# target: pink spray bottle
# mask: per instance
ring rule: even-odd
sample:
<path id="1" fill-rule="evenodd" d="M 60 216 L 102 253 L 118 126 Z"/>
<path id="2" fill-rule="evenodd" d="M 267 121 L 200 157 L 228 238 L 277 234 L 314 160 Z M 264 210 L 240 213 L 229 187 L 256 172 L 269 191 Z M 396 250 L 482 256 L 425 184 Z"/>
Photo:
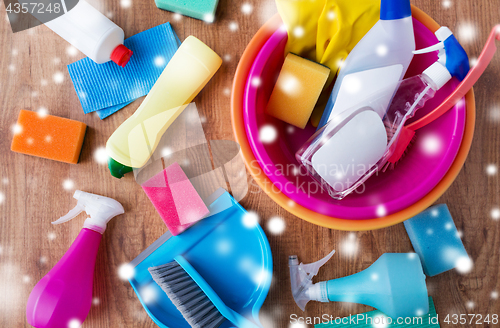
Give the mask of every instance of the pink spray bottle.
<path id="1" fill-rule="evenodd" d="M 99 245 L 107 224 L 113 217 L 124 213 L 124 209 L 120 203 L 113 199 L 77 190 L 73 197 L 78 200 L 76 207 L 52 224 L 59 224 L 69 221 L 84 211 L 90 216 L 85 222 L 83 228 L 69 249 L 59 262 L 39 281 L 30 294 L 27 305 L 27 320 L 29 324 L 37 328 L 60 328 L 79 327 L 86 318 L 91 307 L 94 269 L 96 257 Z"/>

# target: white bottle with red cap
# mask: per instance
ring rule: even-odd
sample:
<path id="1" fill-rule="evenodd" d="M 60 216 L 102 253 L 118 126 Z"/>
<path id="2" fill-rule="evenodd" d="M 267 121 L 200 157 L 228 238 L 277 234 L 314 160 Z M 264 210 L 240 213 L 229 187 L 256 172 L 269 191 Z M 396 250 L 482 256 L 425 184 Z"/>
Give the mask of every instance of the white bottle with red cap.
<path id="1" fill-rule="evenodd" d="M 124 67 L 128 62 L 133 52 L 123 45 L 124 39 L 124 33 L 122 29 L 86 1 L 80 0 L 74 8 L 60 16 L 44 24 L 91 59 L 98 64 L 106 63 L 111 60 L 120 66 Z"/>

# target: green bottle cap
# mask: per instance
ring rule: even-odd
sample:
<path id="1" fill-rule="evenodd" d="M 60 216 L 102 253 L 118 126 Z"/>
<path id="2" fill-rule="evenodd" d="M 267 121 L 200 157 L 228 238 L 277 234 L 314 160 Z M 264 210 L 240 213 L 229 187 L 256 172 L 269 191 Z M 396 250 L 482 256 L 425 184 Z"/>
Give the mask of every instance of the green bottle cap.
<path id="1" fill-rule="evenodd" d="M 108 167 L 112 176 L 116 178 L 121 179 L 126 173 L 134 171 L 133 170 L 133 168 L 122 164 L 116 161 L 112 158 L 110 157 L 108 161 Z"/>

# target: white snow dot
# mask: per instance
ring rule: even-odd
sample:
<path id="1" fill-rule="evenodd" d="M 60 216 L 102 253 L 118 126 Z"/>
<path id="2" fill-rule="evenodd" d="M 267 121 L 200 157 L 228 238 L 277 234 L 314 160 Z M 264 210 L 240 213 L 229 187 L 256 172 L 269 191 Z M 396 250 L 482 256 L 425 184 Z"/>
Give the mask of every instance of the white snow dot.
<path id="1" fill-rule="evenodd" d="M 426 230 L 427 235 L 432 235 L 434 233 L 433 229 L 429 228 Z"/>
<path id="2" fill-rule="evenodd" d="M 182 15 L 179 13 L 174 13 L 173 18 L 175 21 L 180 21 L 182 19 Z"/>
<path id="3" fill-rule="evenodd" d="M 289 327 L 290 328 L 307 328 L 307 326 L 305 324 L 297 322 L 293 323 L 291 323 Z"/>
<path id="4" fill-rule="evenodd" d="M 158 295 L 157 291 L 154 287 L 153 285 L 147 285 L 140 289 L 139 293 L 142 299 L 145 304 L 149 304 L 153 303 L 158 299 Z"/>
<path id="5" fill-rule="evenodd" d="M 11 72 L 14 72 L 15 70 L 15 65 L 11 64 L 8 66 L 8 70 Z"/>
<path id="6" fill-rule="evenodd" d="M 466 303 L 466 307 L 469 309 L 473 309 L 475 307 L 475 303 L 473 301 L 469 301 Z"/>
<path id="7" fill-rule="evenodd" d="M 215 17 L 214 16 L 213 14 L 209 13 L 210 14 L 206 14 L 205 13 L 204 18 L 203 20 L 208 23 L 210 23 L 214 22 Z"/>
<path id="8" fill-rule="evenodd" d="M 252 13 L 253 11 L 253 6 L 249 3 L 244 3 L 241 8 L 241 10 L 244 14 L 248 15 Z"/>
<path id="9" fill-rule="evenodd" d="M 11 126 L 11 130 L 13 134 L 20 134 L 23 130 L 22 126 L 16 123 Z"/>
<path id="10" fill-rule="evenodd" d="M 293 30 L 293 35 L 297 38 L 302 38 L 304 36 L 305 32 L 304 28 L 300 26 L 296 26 Z"/>
<path id="11" fill-rule="evenodd" d="M 417 254 L 415 253 L 408 253 L 408 259 L 412 260 L 416 258 L 417 256 Z"/>
<path id="12" fill-rule="evenodd" d="M 243 223 L 244 226 L 248 228 L 252 228 L 256 226 L 257 225 L 259 221 L 259 217 L 257 213 L 252 211 L 245 213 L 242 219 Z"/>
<path id="13" fill-rule="evenodd" d="M 289 200 L 287 203 L 288 206 L 290 207 L 294 207 L 296 204 L 293 200 Z"/>
<path id="14" fill-rule="evenodd" d="M 386 328 L 388 325 L 389 321 L 386 316 L 382 315 L 378 315 L 378 316 L 373 317 L 373 322 L 372 326 L 375 328 Z"/>
<path id="15" fill-rule="evenodd" d="M 457 238 L 462 238 L 463 236 L 463 232 L 459 230 L 457 232 Z"/>
<path id="16" fill-rule="evenodd" d="M 18 54 L 18 50 L 16 49 L 12 49 L 12 54 L 13 56 L 17 56 Z"/>
<path id="17" fill-rule="evenodd" d="M 41 257 L 40 257 L 39 261 L 42 265 L 43 264 L 47 263 L 48 259 L 44 256 L 43 256 Z"/>
<path id="18" fill-rule="evenodd" d="M 156 58 L 155 56 L 154 62 L 155 66 L 160 67 L 164 67 L 166 63 L 166 61 L 164 57 L 162 56 L 157 56 Z"/>
<path id="19" fill-rule="evenodd" d="M 59 57 L 55 57 L 53 60 L 53 63 L 56 65 L 60 64 L 61 60 Z"/>
<path id="20" fill-rule="evenodd" d="M 486 168 L 486 173 L 491 176 L 496 175 L 498 173 L 498 169 L 497 165 L 493 164 L 489 164 Z"/>
<path id="21" fill-rule="evenodd" d="M 69 56 L 76 56 L 78 53 L 78 49 L 73 46 L 68 46 L 66 49 L 66 54 Z"/>
<path id="22" fill-rule="evenodd" d="M 94 297 L 92 300 L 92 304 L 95 306 L 99 305 L 100 303 L 100 299 L 98 297 Z"/>
<path id="23" fill-rule="evenodd" d="M 107 164 L 109 157 L 106 151 L 105 147 L 98 147 L 94 152 L 94 157 L 95 161 L 99 164 Z"/>
<path id="24" fill-rule="evenodd" d="M 442 142 L 438 135 L 431 134 L 427 134 L 423 139 L 423 150 L 426 154 L 431 156 L 439 154 L 442 148 Z"/>
<path id="25" fill-rule="evenodd" d="M 500 218 L 500 208 L 493 208 L 490 213 L 493 220 L 499 220 Z"/>
<path id="26" fill-rule="evenodd" d="M 77 328 L 81 327 L 82 323 L 83 322 L 81 322 L 77 319 L 74 319 L 70 320 L 68 324 L 68 328 Z"/>
<path id="27" fill-rule="evenodd" d="M 232 56 L 229 54 L 225 54 L 223 57 L 224 61 L 228 62 L 232 60 Z"/>
<path id="28" fill-rule="evenodd" d="M 259 140 L 263 143 L 271 143 L 275 141 L 278 135 L 276 128 L 270 125 L 265 125 L 260 128 L 259 133 Z"/>
<path id="29" fill-rule="evenodd" d="M 48 135 L 44 138 L 45 142 L 50 143 L 52 140 L 52 136 Z"/>
<path id="30" fill-rule="evenodd" d="M 61 72 L 56 72 L 53 76 L 53 81 L 57 84 L 61 84 L 64 80 L 64 74 Z"/>
<path id="31" fill-rule="evenodd" d="M 231 94 L 231 89 L 229 88 L 225 88 L 224 87 L 223 92 L 224 95 L 229 97 Z"/>
<path id="32" fill-rule="evenodd" d="M 30 137 L 29 136 L 26 140 L 26 142 L 28 145 L 32 145 L 34 143 L 34 139 Z"/>
<path id="33" fill-rule="evenodd" d="M 4 193 L 2 192 L 0 192 L 0 204 L 3 204 L 5 200 L 5 198 L 6 198 Z"/>
<path id="34" fill-rule="evenodd" d="M 120 4 L 122 8 L 127 8 L 131 7 L 132 3 L 132 0 L 120 0 Z"/>
<path id="35" fill-rule="evenodd" d="M 380 45 L 376 47 L 376 52 L 378 56 L 383 57 L 387 55 L 389 51 L 388 47 L 385 45 Z"/>
<path id="36" fill-rule="evenodd" d="M 476 65 L 478 61 L 478 58 L 473 57 L 473 59 L 472 57 L 469 61 L 470 68 L 471 67 L 477 66 Z"/>
<path id="37" fill-rule="evenodd" d="M 500 107 L 493 107 L 489 112 L 490 121 L 494 122 L 495 123 L 499 123 L 500 121 Z"/>
<path id="38" fill-rule="evenodd" d="M 30 276 L 26 275 L 24 275 L 23 278 L 23 282 L 27 284 L 27 282 L 28 284 L 31 280 Z"/>
<path id="39" fill-rule="evenodd" d="M 50 232 L 47 236 L 50 241 L 51 239 L 51 241 L 55 239 L 56 238 L 56 234 L 54 232 Z"/>
<path id="40" fill-rule="evenodd" d="M 262 80 L 258 77 L 254 77 L 253 79 L 252 77 L 251 84 L 253 87 L 257 87 L 261 86 L 262 82 Z"/>
<path id="41" fill-rule="evenodd" d="M 49 83 L 48 82 L 46 79 L 42 79 L 41 81 L 41 85 L 44 86 L 45 86 Z"/>
<path id="42" fill-rule="evenodd" d="M 377 273 L 373 273 L 371 276 L 371 280 L 373 281 L 377 281 L 379 279 L 379 275 Z"/>
<path id="43" fill-rule="evenodd" d="M 330 20 L 334 20 L 336 17 L 335 12 L 333 10 L 329 10 L 331 11 L 328 11 L 327 15 L 327 19 Z"/>
<path id="44" fill-rule="evenodd" d="M 74 187 L 74 183 L 71 179 L 67 179 L 63 181 L 63 188 L 66 190 L 72 190 Z"/>
<path id="45" fill-rule="evenodd" d="M 44 117 L 48 116 L 48 110 L 44 107 L 40 107 L 37 112 L 38 116 L 41 118 L 46 118 Z"/>
<path id="46" fill-rule="evenodd" d="M 434 209 L 431 210 L 431 216 L 434 217 L 438 217 L 439 213 L 439 212 L 438 210 L 434 208 Z"/>
<path id="47" fill-rule="evenodd" d="M 301 82 L 295 75 L 287 73 L 280 76 L 282 77 L 279 79 L 279 83 L 278 87 L 285 93 L 291 95 L 293 95 L 297 93 L 301 88 Z"/>
<path id="48" fill-rule="evenodd" d="M 466 274 L 470 272 L 471 271 L 473 267 L 473 263 L 471 259 L 467 256 L 461 256 L 456 260 L 455 264 L 455 268 L 458 272 L 462 274 Z"/>
<path id="49" fill-rule="evenodd" d="M 287 133 L 291 134 L 295 132 L 295 130 L 294 126 L 291 125 L 287 127 Z"/>
<path id="50" fill-rule="evenodd" d="M 285 229 L 285 223 L 283 219 L 279 217 L 274 217 L 270 219 L 267 225 L 267 226 L 269 230 L 272 234 L 281 234 Z"/>
<path id="51" fill-rule="evenodd" d="M 349 236 L 347 240 L 342 243 L 342 248 L 343 252 L 347 255 L 353 255 L 357 252 L 358 246 L 357 242 L 354 239 L 353 241 L 351 236 Z"/>
<path id="52" fill-rule="evenodd" d="M 0 246 L 0 256 L 3 252 L 3 248 L 4 247 Z"/>
<path id="53" fill-rule="evenodd" d="M 9 179 L 7 178 L 3 178 L 2 181 L 3 184 L 6 185 L 9 183 Z"/>
<path id="54" fill-rule="evenodd" d="M 476 35 L 476 30 L 475 26 L 470 23 L 462 23 L 458 28 L 458 36 L 461 42 L 466 43 L 473 41 Z"/>
<path id="55" fill-rule="evenodd" d="M 38 92 L 37 91 L 33 91 L 31 95 L 33 96 L 31 97 L 37 97 L 38 96 Z"/>
<path id="56" fill-rule="evenodd" d="M 415 312 L 416 316 L 421 316 L 425 314 L 423 310 L 421 309 L 417 309 Z"/>
<path id="57" fill-rule="evenodd" d="M 450 8 L 452 4 L 450 0 L 444 0 L 442 3 L 443 7 L 446 8 Z"/>
<path id="58" fill-rule="evenodd" d="M 234 31 L 233 32 L 238 30 L 239 27 L 237 22 L 233 21 L 234 22 L 230 22 L 229 27 L 230 31 Z"/>
<path id="59" fill-rule="evenodd" d="M 135 275 L 135 267 L 133 266 L 129 263 L 125 263 L 121 265 L 120 265 L 118 269 L 118 275 L 120 279 L 124 280 L 128 280 L 134 277 Z"/>
<path id="60" fill-rule="evenodd" d="M 173 150 L 169 147 L 164 147 L 161 152 L 162 157 L 166 157 L 166 158 L 170 157 L 173 153 Z"/>
<path id="61" fill-rule="evenodd" d="M 490 298 L 495 300 L 498 299 L 499 295 L 500 294 L 496 291 L 492 291 L 494 292 L 491 292 L 490 296 L 492 297 Z"/>
<path id="62" fill-rule="evenodd" d="M 453 224 L 451 223 L 446 223 L 445 226 L 446 231 L 447 230 L 451 230 L 453 228 Z"/>
<path id="63" fill-rule="evenodd" d="M 379 217 L 383 217 L 387 215 L 387 210 L 385 206 L 383 205 L 378 205 L 376 211 L 376 215 Z"/>
<path id="64" fill-rule="evenodd" d="M 111 19 L 112 19 L 114 15 L 113 12 L 109 11 L 106 13 L 106 15 L 107 17 Z"/>

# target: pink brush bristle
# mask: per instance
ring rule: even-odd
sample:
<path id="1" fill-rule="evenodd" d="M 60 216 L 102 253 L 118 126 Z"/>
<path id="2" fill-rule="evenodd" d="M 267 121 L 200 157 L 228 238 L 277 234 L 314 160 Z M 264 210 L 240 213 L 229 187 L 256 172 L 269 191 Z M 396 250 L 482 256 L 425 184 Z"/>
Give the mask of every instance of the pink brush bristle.
<path id="1" fill-rule="evenodd" d="M 406 154 L 408 150 L 415 140 L 415 131 L 407 128 L 403 127 L 400 133 L 396 146 L 395 150 L 382 169 L 383 172 L 387 171 L 388 169 L 393 170 L 397 164 Z M 394 132 L 388 130 L 387 132 L 388 136 Z"/>
<path id="2" fill-rule="evenodd" d="M 172 234 L 176 236 L 201 219 L 209 213 L 208 209 L 190 181 L 181 168 L 178 163 L 173 163 L 165 169 L 154 176 L 143 184 L 142 187 L 146 194 L 149 198 Z"/>

